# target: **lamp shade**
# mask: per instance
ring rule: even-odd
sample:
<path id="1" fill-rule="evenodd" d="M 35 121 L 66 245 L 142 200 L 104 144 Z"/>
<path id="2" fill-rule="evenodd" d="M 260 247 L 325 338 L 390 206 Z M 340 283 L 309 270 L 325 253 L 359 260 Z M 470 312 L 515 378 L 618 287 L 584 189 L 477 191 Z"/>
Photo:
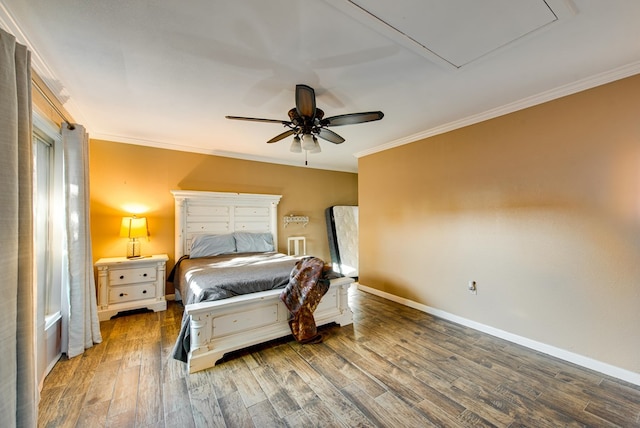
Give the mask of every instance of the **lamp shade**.
<path id="1" fill-rule="evenodd" d="M 136 238 L 146 237 L 149 236 L 147 221 L 146 217 L 139 218 L 134 216 L 135 217 L 123 217 L 121 225 L 120 234 L 121 237 Z"/>
<path id="2" fill-rule="evenodd" d="M 299 136 L 295 136 L 291 145 L 290 150 L 292 152 L 296 153 L 300 153 L 302 152 L 301 141 Z"/>
<path id="3" fill-rule="evenodd" d="M 321 148 L 319 143 L 315 137 L 313 138 L 314 142 L 314 145 L 313 149 L 309 150 L 309 153 L 319 153 L 321 152 Z"/>
<path id="4" fill-rule="evenodd" d="M 304 134 L 302 138 L 302 149 L 307 151 L 309 150 L 313 150 L 315 146 L 314 141 L 314 137 L 310 134 Z"/>

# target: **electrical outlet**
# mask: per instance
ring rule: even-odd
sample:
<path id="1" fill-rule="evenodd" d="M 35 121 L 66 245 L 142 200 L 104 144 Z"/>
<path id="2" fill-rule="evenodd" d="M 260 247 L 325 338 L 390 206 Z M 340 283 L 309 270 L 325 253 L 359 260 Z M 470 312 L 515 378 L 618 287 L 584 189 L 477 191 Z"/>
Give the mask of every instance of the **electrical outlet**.
<path id="1" fill-rule="evenodd" d="M 468 289 L 471 294 L 476 295 L 477 295 L 477 286 L 475 281 L 469 281 L 468 285 Z"/>

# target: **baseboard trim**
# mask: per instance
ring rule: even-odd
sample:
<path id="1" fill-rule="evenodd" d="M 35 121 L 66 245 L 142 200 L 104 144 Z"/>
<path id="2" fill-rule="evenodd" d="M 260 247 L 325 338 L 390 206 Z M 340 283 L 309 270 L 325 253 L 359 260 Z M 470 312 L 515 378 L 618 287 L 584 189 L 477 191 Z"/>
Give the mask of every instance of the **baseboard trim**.
<path id="1" fill-rule="evenodd" d="M 543 353 L 612 377 L 640 386 L 640 374 L 624 369 L 575 353 L 502 330 L 467 319 L 420 303 L 369 287 L 360 283 L 357 288 L 363 291 L 444 319 L 473 329 Z"/>

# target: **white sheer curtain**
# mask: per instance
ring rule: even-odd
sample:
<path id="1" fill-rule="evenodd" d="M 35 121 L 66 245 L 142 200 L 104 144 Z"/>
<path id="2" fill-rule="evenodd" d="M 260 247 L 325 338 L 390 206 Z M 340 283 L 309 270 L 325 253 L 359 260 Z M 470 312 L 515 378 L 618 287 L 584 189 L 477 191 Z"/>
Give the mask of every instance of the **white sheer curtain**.
<path id="1" fill-rule="evenodd" d="M 62 130 L 64 158 L 64 169 L 67 233 L 68 283 L 67 299 L 63 299 L 63 328 L 67 333 L 67 344 L 63 335 L 63 350 L 69 358 L 82 354 L 85 350 L 102 341 L 97 311 L 96 290 L 93 267 L 90 231 L 89 206 L 88 136 L 83 126 L 76 125 L 72 131 L 65 125 Z"/>
<path id="2" fill-rule="evenodd" d="M 23 426 L 28 427 L 37 426 L 37 398 L 35 352 L 35 330 L 33 226 L 32 214 L 33 210 L 31 87 L 30 54 L 26 47 L 16 43 L 12 35 L 0 29 L 0 152 L 0 182 L 3 186 L 0 194 L 0 270 L 2 277 L 0 288 L 0 341 L 2 353 L 0 364 L 0 426 L 5 427 Z"/>

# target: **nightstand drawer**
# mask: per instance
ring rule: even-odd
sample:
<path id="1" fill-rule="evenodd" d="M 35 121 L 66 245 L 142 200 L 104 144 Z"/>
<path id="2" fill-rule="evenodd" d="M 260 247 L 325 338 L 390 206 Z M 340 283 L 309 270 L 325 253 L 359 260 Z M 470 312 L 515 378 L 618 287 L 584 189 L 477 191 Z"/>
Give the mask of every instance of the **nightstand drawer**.
<path id="1" fill-rule="evenodd" d="M 109 289 L 109 304 L 125 302 L 135 300 L 146 299 L 155 297 L 155 286 L 152 282 L 148 284 L 133 285 L 114 287 Z"/>
<path id="2" fill-rule="evenodd" d="M 126 269 L 109 270 L 109 284 L 112 286 L 124 284 L 132 284 L 144 282 L 155 281 L 156 277 L 156 266 L 151 266 L 145 267 Z"/>

